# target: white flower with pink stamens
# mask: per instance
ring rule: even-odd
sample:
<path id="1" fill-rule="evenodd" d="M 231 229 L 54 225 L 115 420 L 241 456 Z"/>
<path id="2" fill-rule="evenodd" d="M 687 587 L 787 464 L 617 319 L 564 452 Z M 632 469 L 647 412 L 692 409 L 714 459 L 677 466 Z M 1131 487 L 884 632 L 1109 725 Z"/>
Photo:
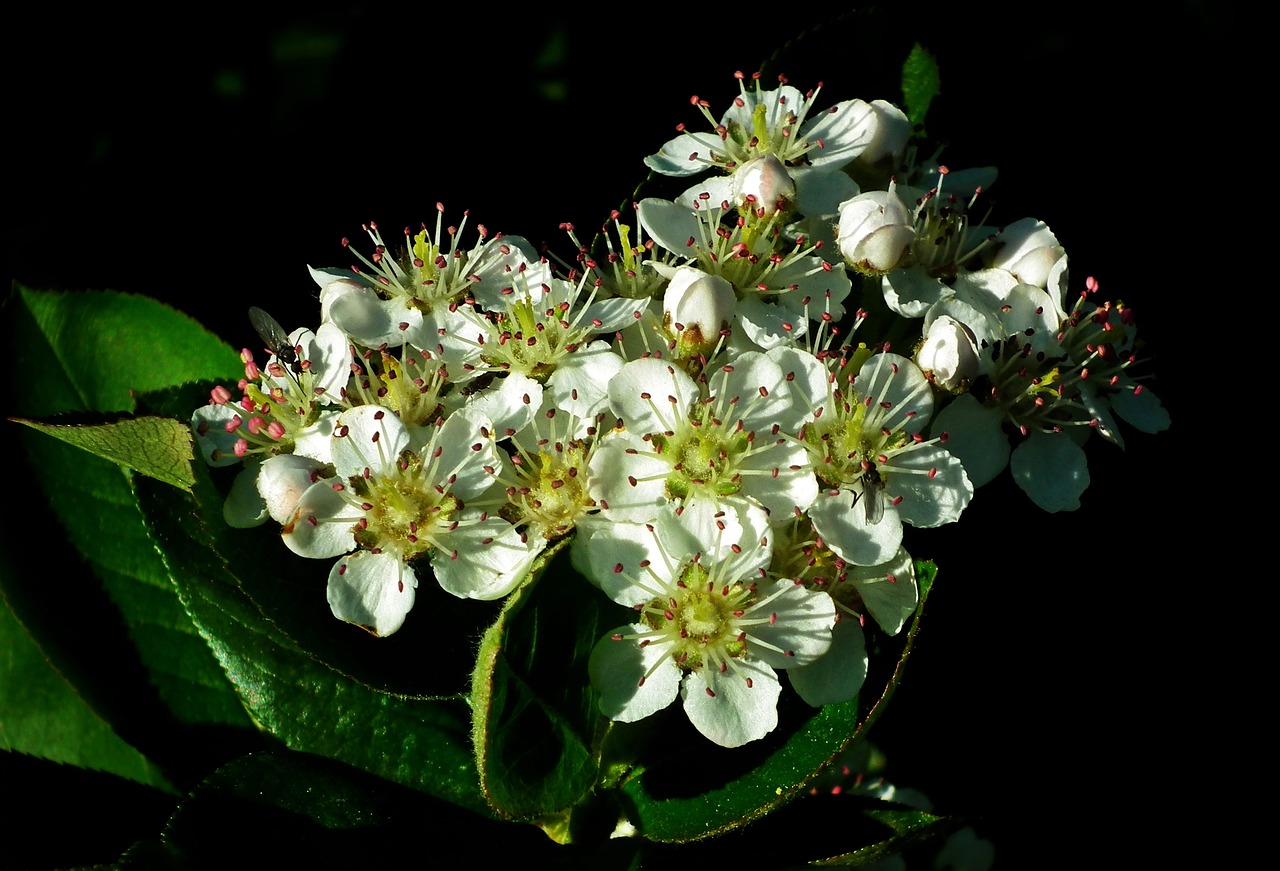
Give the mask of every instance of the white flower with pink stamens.
<path id="1" fill-rule="evenodd" d="M 864 567 L 889 561 L 901 546 L 903 522 L 924 529 L 955 521 L 972 498 L 973 489 L 960 462 L 942 446 L 943 438 L 925 439 L 922 434 L 933 412 L 932 388 L 922 371 L 911 360 L 888 352 L 871 355 L 852 376 L 850 361 L 831 358 L 822 361 L 793 354 L 793 366 L 798 369 L 803 358 L 826 370 L 827 395 L 814 402 L 815 413 L 802 429 L 798 441 L 809 452 L 808 466 L 817 477 L 821 491 L 809 510 L 810 519 L 831 550 L 845 560 Z M 813 384 L 812 374 L 791 380 L 792 385 Z"/>
<path id="2" fill-rule="evenodd" d="M 667 707 L 680 695 L 689 720 L 705 737 L 722 746 L 734 747 L 762 738 L 776 727 L 780 684 L 776 670 L 813 663 L 829 649 L 836 611 L 831 598 L 787 579 L 776 579 L 766 573 L 772 551 L 767 524 L 750 527 L 742 544 L 729 549 L 693 537 L 672 511 L 665 511 L 649 525 L 618 523 L 595 526 L 589 540 L 588 574 L 617 602 L 637 609 L 637 622 L 614 629 L 594 647 L 589 665 L 590 679 L 600 695 L 600 710 L 611 719 L 632 723 Z M 712 550 L 722 554 L 718 559 L 707 556 Z"/>
<path id="3" fill-rule="evenodd" d="M 731 531 L 724 541 L 737 544 L 742 531 L 767 521 L 768 513 L 787 518 L 796 510 L 805 510 L 817 494 L 817 483 L 807 466 L 804 447 L 779 436 L 780 431 L 797 429 L 807 409 L 784 386 L 785 373 L 770 355 L 752 351 L 737 358 L 734 363 L 703 374 L 704 390 L 692 378 L 663 359 L 644 358 L 626 363 L 608 384 L 610 410 L 623 422 L 622 428 L 605 434 L 591 460 L 590 493 L 608 520 L 648 523 L 671 503 L 695 536 L 712 541 L 718 524 L 728 523 Z"/>
<path id="4" fill-rule="evenodd" d="M 663 175 L 685 177 L 716 169 L 727 175 L 707 180 L 702 186 L 717 202 L 724 200 L 773 212 L 781 200 L 784 210 L 795 203 L 807 214 L 820 214 L 826 191 L 834 188 L 854 196 L 858 188 L 842 170 L 858 159 L 874 163 L 894 160 L 905 148 L 912 131 L 906 115 L 886 101 L 845 100 L 820 111 L 814 108 L 821 86 L 807 93 L 785 83 L 772 90 L 746 87 L 747 77 L 739 73 L 740 93 L 718 122 L 709 112 L 709 103 L 694 97 L 691 101 L 713 128 L 705 133 L 687 132 L 682 124 L 679 135 L 665 143 L 657 153 L 645 158 L 646 166 Z M 760 183 L 761 160 L 768 160 L 765 184 Z M 754 195 L 749 201 L 742 194 Z"/>
<path id="5" fill-rule="evenodd" d="M 508 594 L 523 578 L 534 554 L 511 524 L 485 509 L 501 504 L 501 489 L 494 493 L 500 460 L 489 419 L 461 410 L 437 425 L 425 446 L 411 451 L 411 431 L 393 414 L 378 406 L 363 405 L 342 413 L 334 433 L 333 462 L 338 477 L 318 481 L 304 492 L 282 534 L 289 548 L 303 557 L 322 558 L 340 557 L 329 574 L 328 597 L 334 615 L 383 637 L 397 630 L 413 604 L 417 582 L 414 561 L 426 556 L 442 588 L 462 598 L 495 599 Z"/>

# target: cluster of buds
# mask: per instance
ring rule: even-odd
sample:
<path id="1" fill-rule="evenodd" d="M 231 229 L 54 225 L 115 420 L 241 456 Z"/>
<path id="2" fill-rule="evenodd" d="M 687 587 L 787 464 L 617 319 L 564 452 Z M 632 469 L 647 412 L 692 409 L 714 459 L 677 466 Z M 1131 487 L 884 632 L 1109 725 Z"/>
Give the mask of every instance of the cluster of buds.
<path id="1" fill-rule="evenodd" d="M 994 170 L 951 173 L 934 163 L 915 165 L 908 118 L 889 102 L 849 100 L 818 111 L 817 96 L 782 83 L 772 91 L 741 75 L 739 96 L 719 120 L 695 97 L 712 130 L 683 131 L 645 161 L 657 173 L 698 180 L 677 196 L 638 201 L 632 225 L 615 212 L 592 250 L 566 229 L 577 256 L 552 263 L 521 238 L 443 224 L 407 231 L 395 250 L 369 225 L 370 252 L 345 243 L 357 263 L 310 271 L 320 290 L 320 327 L 287 333 L 259 309 L 250 315 L 271 355 L 260 368 L 247 349 L 239 399 L 219 386 L 191 422 L 212 465 L 243 464 L 223 512 L 233 526 L 275 521 L 289 550 L 329 561 L 328 596 L 334 615 L 382 637 L 402 628 L 423 571 L 458 598 L 497 599 L 534 580 L 530 568 L 549 544 L 571 536 L 572 564 L 590 583 L 633 615 L 598 641 L 589 664 L 603 714 L 619 722 L 644 719 L 679 698 L 698 731 L 724 747 L 755 741 L 775 728 L 784 672 L 793 691 L 814 707 L 852 699 L 868 670 L 864 631 L 899 632 L 918 603 L 917 585 L 903 527 L 929 528 L 957 521 L 979 486 L 1004 468 L 1013 438 L 1015 473 L 1086 425 L 1117 439 L 1110 410 L 1147 429 L 1157 425 L 1159 408 L 1126 373 L 1134 338 L 1127 309 L 1080 301 L 1065 307 L 1066 259 L 1051 232 L 1036 221 L 988 231 L 970 224 L 967 210 Z M 1037 502 L 1053 469 L 1035 469 L 1025 487 Z M 891 348 L 886 337 L 907 334 L 907 347 Z"/>

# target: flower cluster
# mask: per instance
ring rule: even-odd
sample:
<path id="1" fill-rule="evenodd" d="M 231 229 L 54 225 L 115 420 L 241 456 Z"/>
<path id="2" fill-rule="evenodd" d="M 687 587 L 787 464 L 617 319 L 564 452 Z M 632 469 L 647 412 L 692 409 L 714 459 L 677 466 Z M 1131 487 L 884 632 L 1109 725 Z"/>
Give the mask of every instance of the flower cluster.
<path id="1" fill-rule="evenodd" d="M 890 102 L 851 100 L 818 109 L 818 94 L 740 76 L 740 94 L 718 119 L 695 97 L 711 129 L 681 132 L 645 161 L 652 170 L 693 184 L 671 198 L 636 202 L 632 224 L 615 212 L 591 247 L 563 225 L 577 251 L 564 262 L 541 258 L 523 238 L 445 225 L 443 212 L 392 248 L 371 223 L 367 250 L 344 242 L 356 263 L 311 271 L 320 295 L 320 327 L 287 333 L 260 308 L 250 314 L 270 354 L 262 366 L 248 349 L 238 397 L 221 385 L 191 420 L 208 463 L 241 466 L 223 512 L 234 527 L 275 521 L 290 551 L 329 561 L 328 600 L 335 616 L 383 637 L 402 628 L 424 571 L 452 596 L 493 600 L 533 581 L 531 567 L 549 544 L 570 536 L 573 566 L 606 596 L 633 613 L 595 645 L 589 669 L 604 716 L 630 723 L 680 699 L 691 724 L 716 744 L 738 747 L 775 729 L 783 670 L 793 691 L 814 707 L 855 698 L 867 671 L 867 621 L 888 635 L 899 632 L 918 603 L 915 571 L 903 527 L 928 528 L 957 521 L 979 487 L 1008 467 L 1033 500 L 1050 511 L 1073 507 L 1087 480 L 1080 443 L 1092 430 L 1119 442 L 1114 414 L 1149 432 L 1167 423 L 1157 401 L 1129 373 L 1135 340 L 1130 309 L 1091 301 L 1097 283 L 1069 301 L 1066 255 L 1045 224 L 1027 220 L 992 229 L 971 223 L 969 210 L 995 170 L 950 171 L 935 161 L 917 162 L 909 119 Z"/>

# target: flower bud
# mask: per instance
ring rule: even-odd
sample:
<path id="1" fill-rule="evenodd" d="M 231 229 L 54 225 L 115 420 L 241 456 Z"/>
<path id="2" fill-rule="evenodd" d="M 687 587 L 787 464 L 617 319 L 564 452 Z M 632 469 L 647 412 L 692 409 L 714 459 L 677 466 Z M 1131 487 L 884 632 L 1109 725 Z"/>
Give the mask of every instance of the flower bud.
<path id="1" fill-rule="evenodd" d="M 906 115 L 896 106 L 884 100 L 875 100 L 868 104 L 872 113 L 871 122 L 867 127 L 866 145 L 857 159 L 861 164 L 872 165 L 884 162 L 891 166 L 896 165 L 903 156 L 912 132 L 912 124 Z"/>
<path id="2" fill-rule="evenodd" d="M 724 279 L 689 267 L 685 267 L 678 270 L 670 282 L 664 296 L 664 324 L 671 333 L 677 336 L 681 357 L 709 353 L 718 342 L 721 330 L 728 327 L 736 308 L 736 297 L 731 284 Z"/>
<path id="3" fill-rule="evenodd" d="M 1015 276 L 1020 283 L 1048 289 L 1050 277 L 1059 263 L 1067 254 L 1047 225 L 1035 219 L 1026 218 L 1009 225 L 1000 232 L 999 239 L 1001 246 L 992 258 L 989 265 L 1007 270 Z"/>
<path id="4" fill-rule="evenodd" d="M 978 351 L 971 331 L 963 324 L 944 314 L 933 320 L 916 355 L 916 362 L 935 385 L 950 391 L 960 391 L 977 375 L 979 367 Z"/>
<path id="5" fill-rule="evenodd" d="M 854 269 L 867 274 L 883 274 L 902 264 L 915 237 L 914 217 L 902 202 L 891 183 L 888 191 L 871 191 L 852 198 L 841 205 L 837 236 L 837 243 L 843 256 Z"/>
<path id="6" fill-rule="evenodd" d="M 769 154 L 748 161 L 735 171 L 732 178 L 735 202 L 740 208 L 751 198 L 756 211 L 763 209 L 767 215 L 776 211 L 787 212 L 794 206 L 796 198 L 796 187 L 794 181 L 781 161 L 775 155 Z"/>

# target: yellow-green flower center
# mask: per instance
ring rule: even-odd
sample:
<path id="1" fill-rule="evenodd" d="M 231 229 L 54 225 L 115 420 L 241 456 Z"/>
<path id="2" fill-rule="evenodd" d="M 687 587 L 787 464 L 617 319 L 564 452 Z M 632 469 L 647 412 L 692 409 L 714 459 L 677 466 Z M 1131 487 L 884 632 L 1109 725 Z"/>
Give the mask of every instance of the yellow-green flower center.
<path id="1" fill-rule="evenodd" d="M 740 623 L 755 594 L 754 589 L 739 582 L 717 586 L 706 569 L 696 562 L 686 566 L 673 594 L 665 600 L 656 599 L 643 608 L 643 618 L 650 627 L 666 634 L 676 665 L 685 670 L 696 670 L 708 665 L 714 667 L 728 659 L 743 657 L 747 651 L 747 643 Z"/>
<path id="2" fill-rule="evenodd" d="M 380 476 L 367 479 L 355 478 L 352 487 L 363 501 L 365 515 L 354 536 L 360 546 L 371 549 L 394 550 L 407 561 L 428 552 L 434 545 L 433 530 L 453 523 L 454 516 L 460 506 L 458 500 L 442 488 L 430 486 L 423 476 L 421 459 L 412 454 L 406 454 L 398 474 Z"/>

